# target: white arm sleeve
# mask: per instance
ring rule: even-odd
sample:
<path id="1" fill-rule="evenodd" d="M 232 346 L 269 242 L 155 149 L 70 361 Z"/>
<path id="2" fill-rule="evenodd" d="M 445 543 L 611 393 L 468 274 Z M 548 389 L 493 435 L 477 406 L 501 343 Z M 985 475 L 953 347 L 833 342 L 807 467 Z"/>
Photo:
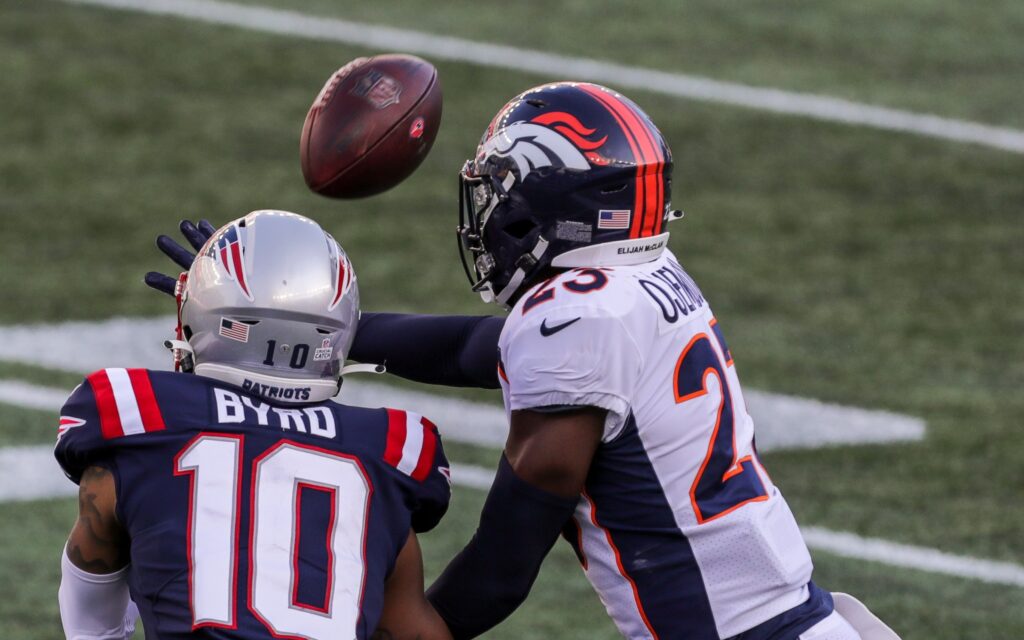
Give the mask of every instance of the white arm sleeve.
<path id="1" fill-rule="evenodd" d="M 62 577 L 58 593 L 58 598 L 62 623 L 67 640 L 124 640 L 130 637 L 134 632 L 137 609 L 130 600 L 127 580 L 128 566 L 110 574 L 91 574 L 75 566 L 68 557 L 66 545 L 61 557 Z"/>

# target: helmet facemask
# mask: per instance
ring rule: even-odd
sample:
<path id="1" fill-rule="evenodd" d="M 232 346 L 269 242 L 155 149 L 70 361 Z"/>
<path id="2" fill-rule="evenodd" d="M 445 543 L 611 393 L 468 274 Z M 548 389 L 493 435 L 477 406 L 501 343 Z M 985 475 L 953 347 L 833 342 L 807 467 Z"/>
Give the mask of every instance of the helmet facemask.
<path id="1" fill-rule="evenodd" d="M 516 182 L 514 174 L 506 167 L 489 167 L 478 174 L 475 165 L 467 162 L 460 174 L 460 222 L 458 229 L 460 256 L 473 290 L 479 293 L 485 302 L 494 302 L 506 308 L 512 305 L 522 291 L 547 264 L 543 261 L 550 243 L 542 234 L 543 228 L 523 198 L 509 189 Z"/>

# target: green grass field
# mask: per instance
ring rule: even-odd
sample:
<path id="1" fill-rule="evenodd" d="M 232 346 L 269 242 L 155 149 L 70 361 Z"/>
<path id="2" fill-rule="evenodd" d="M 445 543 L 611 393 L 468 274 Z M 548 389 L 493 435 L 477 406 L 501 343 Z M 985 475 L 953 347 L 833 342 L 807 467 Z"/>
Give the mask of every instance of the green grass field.
<path id="1" fill-rule="evenodd" d="M 928 421 L 928 436 L 921 443 L 769 453 L 765 462 L 802 523 L 992 559 L 1024 563 L 1024 222 L 1024 157 L 979 147 L 630 92 L 665 132 L 677 159 L 674 201 L 688 216 L 673 228 L 672 248 L 704 290 L 727 334 L 746 386 L 919 416 Z M 46 1 L 0 0 L 0 324 L 170 313 L 166 300 L 141 285 L 142 272 L 163 265 L 151 241 L 183 217 L 207 216 L 218 223 L 264 206 L 295 210 L 320 220 L 347 248 L 358 272 L 365 310 L 491 313 L 467 288 L 454 250 L 455 174 L 492 114 L 514 93 L 551 78 L 454 63 L 439 63 L 445 90 L 445 117 L 434 151 L 414 177 L 381 197 L 344 204 L 308 194 L 298 167 L 298 135 L 307 107 L 328 74 L 363 49 Z M 554 11 L 548 3 L 494 4 L 457 0 L 410 11 L 406 3 L 268 2 L 263 4 L 782 88 L 816 92 L 1006 126 L 1024 126 L 1019 98 L 1024 56 L 1022 5 L 1006 0 L 975 5 L 916 0 L 902 4 L 653 2 L 642 12 L 625 3 L 572 1 Z M 814 554 L 819 584 L 857 594 L 908 639 L 1024 638 L 1024 590 Z M 0 636 L 22 640 L 60 637 L 55 600 L 59 548 L 72 519 L 72 500 L 0 505 Z M 488 638 L 614 638 L 615 632 L 565 548 L 550 558 L 527 605 Z M 462 489 L 442 528 L 423 540 L 433 576 L 471 535 L 483 493 Z M 53 415 L 0 405 L 0 446 L 51 442 Z M 70 388 L 76 377 L 0 362 L 0 376 Z M 480 464 L 494 452 L 453 445 L 452 459 Z"/>

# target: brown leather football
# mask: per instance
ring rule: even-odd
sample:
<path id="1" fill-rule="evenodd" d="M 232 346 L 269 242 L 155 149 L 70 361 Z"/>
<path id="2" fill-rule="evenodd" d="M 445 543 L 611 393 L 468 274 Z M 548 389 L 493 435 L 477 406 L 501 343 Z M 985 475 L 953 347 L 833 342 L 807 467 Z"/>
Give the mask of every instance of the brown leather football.
<path id="1" fill-rule="evenodd" d="M 429 63 L 415 56 L 403 54 L 385 54 L 351 61 L 333 74 L 326 83 L 307 114 L 301 137 L 301 167 L 306 183 L 313 192 L 332 198 L 360 198 L 380 193 L 400 183 L 417 168 L 429 152 L 439 128 L 442 110 L 442 92 L 437 70 Z"/>

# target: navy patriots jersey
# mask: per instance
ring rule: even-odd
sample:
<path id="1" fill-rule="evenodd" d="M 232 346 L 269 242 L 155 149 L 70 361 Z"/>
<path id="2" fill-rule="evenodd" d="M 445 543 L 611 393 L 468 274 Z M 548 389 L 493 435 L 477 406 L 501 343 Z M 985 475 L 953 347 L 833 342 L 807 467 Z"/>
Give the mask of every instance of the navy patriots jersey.
<path id="1" fill-rule="evenodd" d="M 435 426 L 423 417 L 405 411 L 349 407 L 331 402 L 285 407 L 260 401 L 239 388 L 200 376 L 138 369 L 105 369 L 92 374 L 73 392 L 63 409 L 55 454 L 64 471 L 76 483 L 89 465 L 104 466 L 115 475 L 117 490 L 117 516 L 131 538 L 129 585 L 149 638 L 367 638 L 374 630 L 382 610 L 384 583 L 411 529 L 420 532 L 433 528 L 447 509 L 450 496 L 448 464 Z"/>

